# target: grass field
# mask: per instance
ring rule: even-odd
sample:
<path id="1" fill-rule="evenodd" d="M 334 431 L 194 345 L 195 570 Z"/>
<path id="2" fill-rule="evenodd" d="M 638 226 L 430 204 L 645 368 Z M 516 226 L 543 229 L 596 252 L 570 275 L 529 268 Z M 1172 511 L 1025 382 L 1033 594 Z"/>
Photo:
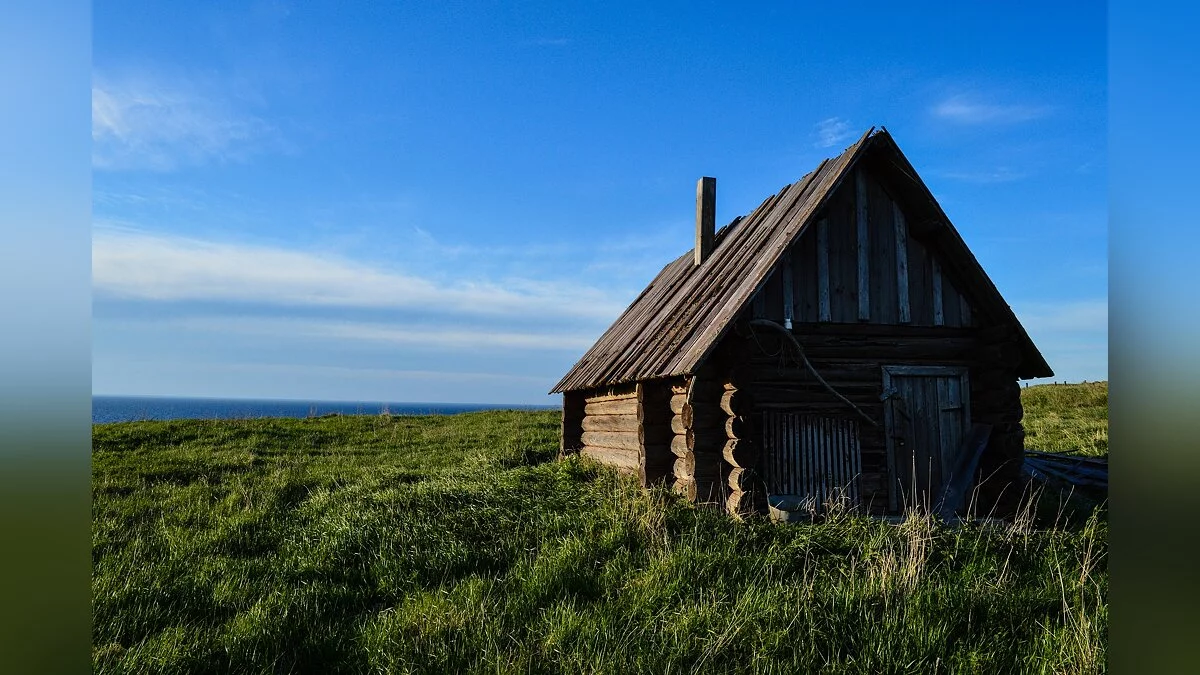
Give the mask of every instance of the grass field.
<path id="1" fill-rule="evenodd" d="M 1082 384 L 1054 384 L 1033 386 L 1022 390 L 1022 403 L 1025 410 L 1026 448 L 1050 452 L 1074 452 L 1094 456 L 1108 456 L 1108 382 L 1092 382 Z"/>
<path id="2" fill-rule="evenodd" d="M 899 526 L 842 514 L 819 524 L 783 526 L 757 521 L 743 523 L 680 504 L 664 492 L 644 493 L 631 482 L 576 458 L 556 461 L 557 412 L 488 412 L 445 417 L 362 417 L 122 423 L 93 428 L 93 662 L 96 672 L 453 672 L 766 673 L 1103 672 L 1107 641 L 1107 524 L 1101 511 L 1080 523 L 1047 528 L 1024 519 L 1006 527 L 940 527 L 916 517 Z"/>

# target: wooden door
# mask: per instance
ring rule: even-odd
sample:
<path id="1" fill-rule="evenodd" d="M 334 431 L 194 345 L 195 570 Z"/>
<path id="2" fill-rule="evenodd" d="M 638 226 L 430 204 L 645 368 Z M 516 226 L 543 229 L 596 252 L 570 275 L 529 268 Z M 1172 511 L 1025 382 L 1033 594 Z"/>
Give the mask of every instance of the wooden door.
<path id="1" fill-rule="evenodd" d="M 889 474 L 889 507 L 893 512 L 913 507 L 929 510 L 940 497 L 958 461 L 958 456 L 970 426 L 967 372 L 965 368 L 945 367 L 885 366 L 883 370 L 885 417 Z"/>

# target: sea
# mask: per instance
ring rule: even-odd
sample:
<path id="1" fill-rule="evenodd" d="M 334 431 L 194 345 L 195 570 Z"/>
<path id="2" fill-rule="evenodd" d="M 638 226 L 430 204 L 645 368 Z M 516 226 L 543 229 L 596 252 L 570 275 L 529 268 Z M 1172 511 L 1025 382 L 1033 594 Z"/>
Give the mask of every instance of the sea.
<path id="1" fill-rule="evenodd" d="M 271 417 L 304 418 L 331 414 L 354 415 L 446 415 L 485 410 L 541 410 L 558 408 L 551 405 L 483 404 L 389 402 L 366 402 L 238 399 L 128 396 L 92 396 L 92 423 L 107 423 L 133 421 L 187 419 L 245 419 Z"/>

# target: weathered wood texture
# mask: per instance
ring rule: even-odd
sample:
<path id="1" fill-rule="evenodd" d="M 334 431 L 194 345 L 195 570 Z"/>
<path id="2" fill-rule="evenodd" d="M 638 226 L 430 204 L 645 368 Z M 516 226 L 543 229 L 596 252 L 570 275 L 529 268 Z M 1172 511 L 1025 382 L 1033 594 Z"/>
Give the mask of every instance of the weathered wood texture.
<path id="1" fill-rule="evenodd" d="M 797 325 L 793 332 L 823 379 L 881 425 L 859 424 L 861 471 L 859 486 L 862 505 L 879 514 L 888 512 L 889 471 L 886 439 L 883 431 L 882 365 L 955 365 L 967 368 L 970 387 L 970 420 L 994 424 L 995 436 L 980 462 L 979 477 L 998 470 L 994 478 L 982 485 L 977 495 L 978 505 L 996 506 L 1006 487 L 1019 477 L 1022 433 L 1020 426 L 1021 413 L 1015 371 L 996 362 L 1013 349 L 1016 333 L 1012 328 L 990 328 L 808 323 Z M 840 418 L 858 418 L 846 404 L 838 400 L 784 349 L 782 340 L 765 332 L 728 335 L 712 358 L 736 373 L 744 386 L 735 390 L 738 397 L 744 394 L 754 402 L 752 418 L 766 410 L 805 413 Z M 760 454 L 761 433 L 721 448 L 725 464 L 730 467 L 755 468 L 767 459 Z"/>
<path id="2" fill-rule="evenodd" d="M 767 509 L 767 495 L 764 489 L 752 489 L 747 491 L 737 490 L 732 490 L 726 499 L 725 505 L 728 512 L 736 517 L 744 517 L 754 514 L 764 513 Z"/>
<path id="3" fill-rule="evenodd" d="M 684 457 L 692 450 L 688 447 L 686 435 L 677 435 L 672 438 L 669 446 L 672 453 L 678 457 Z"/>
<path id="4" fill-rule="evenodd" d="M 580 454 L 596 461 L 631 473 L 637 472 L 640 466 L 639 453 L 637 449 L 615 448 L 586 445 L 581 449 Z"/>
<path id="5" fill-rule="evenodd" d="M 900 304 L 902 269 L 906 274 L 910 324 L 932 326 L 935 322 L 933 260 L 937 261 L 942 282 L 942 321 L 946 326 L 1016 323 L 1023 359 L 1017 373 L 1023 377 L 1045 377 L 1053 374 L 1011 310 L 887 132 L 868 132 L 838 157 L 824 161 L 816 170 L 762 202 L 753 212 L 730 223 L 715 235 L 713 252 L 702 266 L 695 265 L 693 252 L 686 253 L 667 266 L 554 388 L 554 392 L 694 374 L 728 330 L 732 321 L 758 297 L 768 318 L 784 319 L 780 261 L 791 256 L 793 317 L 803 322 L 857 323 L 861 304 L 871 323 L 903 323 Z M 852 175 L 862 175 L 863 199 Z M 860 232 L 860 214 L 865 214 L 865 228 Z M 860 243 L 866 260 L 859 265 Z M 829 306 L 822 312 L 826 294 Z"/>
<path id="6" fill-rule="evenodd" d="M 734 468 L 754 468 L 758 464 L 760 453 L 757 443 L 751 439 L 732 439 L 727 442 L 722 451 L 722 455 L 726 463 Z"/>
<path id="7" fill-rule="evenodd" d="M 728 416 L 736 416 L 751 413 L 753 406 L 746 393 L 734 389 L 725 391 L 720 400 L 720 407 Z"/>
<path id="8" fill-rule="evenodd" d="M 762 310 L 764 317 L 783 323 L 789 313 L 800 323 L 846 323 L 865 322 L 878 325 L 904 324 L 957 327 L 973 325 L 969 299 L 958 290 L 963 283 L 952 278 L 929 248 L 929 244 L 913 236 L 902 208 L 869 173 L 859 171 L 855 182 L 845 184 L 831 196 L 817 227 L 805 230 L 774 267 L 763 287 L 767 289 Z M 794 287 L 790 294 L 779 290 L 784 278 L 790 278 Z M 791 295 L 796 305 L 790 308 L 783 306 L 784 297 Z"/>
<path id="9" fill-rule="evenodd" d="M 646 424 L 638 424 L 637 433 L 639 441 L 643 446 L 650 445 L 668 445 L 673 437 L 669 424 L 664 425 L 659 423 L 654 425 Z"/>
<path id="10" fill-rule="evenodd" d="M 715 231 L 715 220 L 716 180 L 711 177 L 703 177 L 697 181 L 696 202 L 696 244 L 694 248 L 694 265 L 701 265 L 709 256 L 712 250 Z"/>
<path id="11" fill-rule="evenodd" d="M 841 184 L 852 165 L 866 149 L 871 139 L 884 137 L 884 133 L 867 134 L 839 157 L 823 162 L 818 169 L 764 201 L 756 210 L 718 232 L 712 253 L 703 265 L 695 266 L 693 251 L 668 264 L 653 282 L 555 387 L 557 391 L 590 387 L 602 383 L 692 374 L 730 323 L 764 281 L 777 258 L 763 251 L 781 251 L 813 217 L 831 191 Z"/>
<path id="12" fill-rule="evenodd" d="M 583 417 L 581 425 L 583 431 L 611 431 L 636 432 L 640 425 L 637 414 L 599 415 L 594 414 Z"/>
<path id="13" fill-rule="evenodd" d="M 581 454 L 637 476 L 642 485 L 647 487 L 670 477 L 674 458 L 670 449 L 671 438 L 670 383 L 666 381 L 651 381 L 565 394 L 562 441 L 564 448 L 569 444 L 587 451 Z"/>
<path id="14" fill-rule="evenodd" d="M 690 378 L 685 391 L 687 401 L 681 408 L 681 414 L 675 416 L 671 428 L 683 431 L 674 436 L 670 447 L 673 455 L 677 457 L 673 465 L 676 491 L 694 503 L 722 502 L 726 491 L 721 483 L 723 461 L 722 452 L 726 439 L 724 425 L 725 415 L 720 406 L 725 390 L 721 381 L 712 377 L 712 368 L 705 371 Z"/>
<path id="15" fill-rule="evenodd" d="M 769 334 L 728 335 L 714 355 L 708 378 L 681 382 L 660 381 L 633 392 L 590 404 L 606 414 L 582 417 L 578 423 L 579 443 L 595 449 L 589 455 L 640 476 L 644 486 L 664 480 L 673 482 L 680 494 L 721 502 L 735 514 L 745 515 L 764 505 L 746 476 L 760 476 L 762 434 L 750 423 L 764 410 L 799 412 L 840 418 L 851 417 L 855 414 L 783 351 L 782 341 Z M 1015 501 L 1023 448 L 1019 386 L 1012 365 L 1020 356 L 1012 326 L 994 326 L 983 328 L 821 323 L 797 325 L 793 332 L 824 379 L 872 418 L 883 422 L 885 409 L 882 401 L 882 365 L 958 365 L 968 368 L 971 420 L 994 425 L 994 433 L 981 459 L 978 477 L 985 479 L 974 493 L 973 510 L 1004 514 Z M 884 428 L 863 424 L 859 426 L 861 457 L 861 503 L 875 513 L 888 513 L 889 465 Z M 564 430 L 568 405 L 586 409 L 585 397 L 564 397 Z M 734 373 L 743 387 L 733 386 Z"/>
<path id="16" fill-rule="evenodd" d="M 687 404 L 687 398 L 686 393 L 680 393 L 678 394 L 672 393 L 669 402 L 669 406 L 672 413 L 677 414 L 681 414 Z"/>
<path id="17" fill-rule="evenodd" d="M 592 403 L 585 404 L 585 413 L 588 415 L 637 415 L 639 406 L 636 398 L 630 398 Z"/>
<path id="18" fill-rule="evenodd" d="M 670 444 L 674 435 L 671 428 L 674 415 L 670 410 L 671 392 L 671 382 L 660 380 L 638 383 L 635 392 L 640 405 L 638 418 L 642 421 L 637 431 L 641 448 L 641 469 L 640 476 L 644 487 L 663 482 L 671 477 L 674 458 L 670 450 Z"/>
<path id="19" fill-rule="evenodd" d="M 691 452 L 684 456 L 677 458 L 673 464 L 674 473 L 677 478 L 694 478 L 698 476 L 706 478 L 710 478 L 719 475 L 721 467 L 722 457 L 718 454 Z"/>
<path id="20" fill-rule="evenodd" d="M 887 133 L 866 134 L 852 148 L 766 200 L 747 217 L 736 219 L 715 235 L 712 252 L 699 267 L 690 253 L 669 264 L 554 389 L 565 392 L 561 436 L 562 450 L 587 447 L 638 451 L 638 469 L 644 483 L 671 479 L 679 491 L 693 499 L 718 499 L 737 514 L 759 501 L 745 479 L 763 467 L 761 415 L 773 411 L 838 418 L 867 417 L 859 426 L 862 501 L 878 512 L 887 510 L 889 474 L 881 369 L 884 365 L 945 365 L 967 369 L 970 419 L 993 425 L 992 437 L 980 461 L 980 503 L 1001 504 L 1019 476 L 1023 437 L 1017 377 L 1044 377 L 1053 374 L 1008 306 Z M 794 334 L 814 368 L 858 410 L 854 411 L 814 378 L 779 337 L 747 329 L 742 320 L 753 317 L 792 322 Z M 727 482 L 739 468 L 736 486 Z"/>
<path id="21" fill-rule="evenodd" d="M 727 473 L 727 484 L 731 489 L 745 492 L 751 490 L 760 485 L 762 481 L 755 470 L 751 468 L 734 467 Z"/>
<path id="22" fill-rule="evenodd" d="M 639 451 L 641 446 L 636 432 L 609 432 L 585 431 L 582 435 L 582 440 L 585 445 L 625 449 Z"/>
<path id="23" fill-rule="evenodd" d="M 752 424 L 749 416 L 726 416 L 724 426 L 726 439 L 750 438 L 751 434 Z"/>
<path id="24" fill-rule="evenodd" d="M 719 483 L 719 479 L 677 478 L 674 483 L 674 489 L 676 493 L 682 496 L 688 501 L 695 504 L 712 503 L 719 503 L 724 497 L 725 491 Z"/>
<path id="25" fill-rule="evenodd" d="M 868 180 L 865 169 L 861 167 L 855 171 L 855 222 L 856 226 L 857 318 L 861 321 L 867 321 L 871 319 L 870 305 L 871 259 L 867 189 Z"/>

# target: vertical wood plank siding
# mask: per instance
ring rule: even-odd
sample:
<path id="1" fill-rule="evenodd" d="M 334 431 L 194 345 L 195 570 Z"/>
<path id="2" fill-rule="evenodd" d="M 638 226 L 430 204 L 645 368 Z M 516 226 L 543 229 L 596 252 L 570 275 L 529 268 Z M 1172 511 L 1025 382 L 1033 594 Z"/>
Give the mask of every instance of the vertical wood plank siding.
<path id="1" fill-rule="evenodd" d="M 907 228 L 904 215 L 898 204 L 892 202 L 895 233 L 895 252 L 897 276 L 896 280 L 898 296 L 898 323 L 907 324 L 911 322 L 909 302 L 908 261 L 907 246 Z"/>
<path id="2" fill-rule="evenodd" d="M 935 257 L 930 257 L 932 283 L 933 323 L 936 326 L 940 326 L 945 325 L 944 314 L 943 280 L 940 267 Z"/>
<path id="3" fill-rule="evenodd" d="M 794 300 L 795 295 L 794 290 L 793 271 L 791 249 L 784 252 L 781 262 L 783 306 L 783 317 L 785 326 L 791 328 L 794 315 L 794 309 L 795 305 Z"/>
<path id="4" fill-rule="evenodd" d="M 818 223 L 817 230 L 816 265 L 818 272 L 818 285 L 819 321 L 826 322 L 831 320 L 830 280 L 829 257 L 828 222 L 822 218 Z"/>
<path id="5" fill-rule="evenodd" d="M 844 186 L 832 196 L 823 216 L 780 255 L 780 260 L 754 298 L 755 315 L 784 323 L 788 320 L 808 322 L 962 327 L 972 325 L 969 305 L 926 244 L 911 237 L 903 209 L 869 173 L 858 172 L 854 184 Z"/>
<path id="6" fill-rule="evenodd" d="M 855 172 L 855 182 L 856 192 L 855 197 L 857 242 L 857 286 L 858 306 L 857 318 L 861 321 L 867 321 L 871 319 L 870 306 L 870 245 L 868 220 L 867 180 L 864 169 L 860 167 Z"/>

